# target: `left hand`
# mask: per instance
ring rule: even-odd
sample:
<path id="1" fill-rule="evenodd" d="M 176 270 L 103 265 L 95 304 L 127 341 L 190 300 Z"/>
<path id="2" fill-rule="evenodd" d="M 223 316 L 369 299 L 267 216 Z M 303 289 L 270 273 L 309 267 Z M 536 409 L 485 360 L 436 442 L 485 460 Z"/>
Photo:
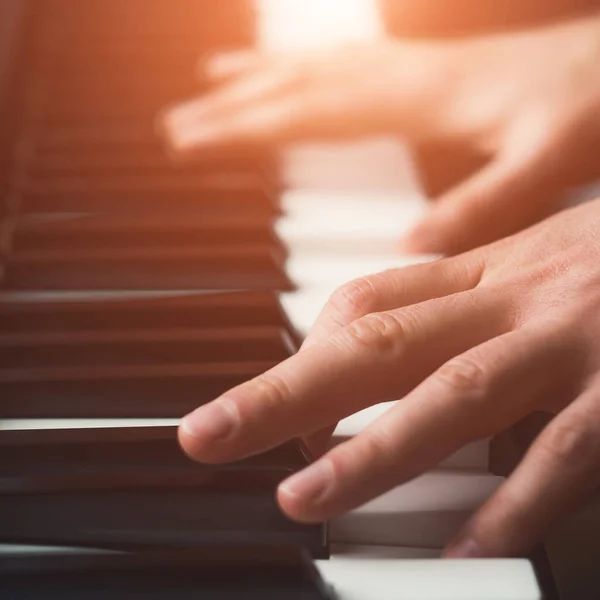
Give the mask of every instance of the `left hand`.
<path id="1" fill-rule="evenodd" d="M 399 135 L 412 145 L 432 141 L 460 144 L 490 158 L 483 167 L 436 199 L 427 215 L 402 242 L 402 251 L 430 254 L 456 254 L 515 233 L 561 209 L 561 190 L 599 175 L 598 156 L 600 144 L 600 14 L 540 28 L 472 38 L 439 41 L 385 40 L 290 57 L 236 55 L 208 63 L 211 75 L 228 83 L 206 97 L 183 103 L 166 112 L 161 122 L 175 156 L 188 156 L 217 147 L 245 144 L 284 143 L 315 139 L 344 139 L 385 134 Z"/>
<path id="2" fill-rule="evenodd" d="M 310 435 L 371 404 L 403 398 L 394 408 L 353 439 L 335 447 L 302 472 L 279 485 L 278 498 L 285 513 L 300 521 L 320 521 L 347 511 L 426 471 L 468 442 L 496 434 L 535 410 L 556 412 L 556 416 L 539 437 L 513 474 L 476 514 L 447 549 L 447 556 L 510 556 L 527 552 L 553 520 L 600 483 L 600 204 L 599 200 L 551 218 L 517 235 L 460 256 L 363 278 L 341 288 L 326 306 L 310 338 L 299 353 L 263 375 L 232 390 L 186 417 L 180 427 L 180 441 L 187 454 L 205 463 L 231 461 L 269 449 L 295 437 Z"/>

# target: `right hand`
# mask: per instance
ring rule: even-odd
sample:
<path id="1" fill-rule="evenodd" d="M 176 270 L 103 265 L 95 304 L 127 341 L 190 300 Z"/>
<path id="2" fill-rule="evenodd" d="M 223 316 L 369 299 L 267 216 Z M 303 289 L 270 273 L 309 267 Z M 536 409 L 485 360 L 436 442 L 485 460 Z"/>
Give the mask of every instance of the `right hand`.
<path id="1" fill-rule="evenodd" d="M 511 475 L 478 511 L 445 551 L 447 556 L 493 557 L 525 555 L 550 526 L 595 490 L 600 482 L 600 199 L 550 218 L 520 234 L 458 256 L 366 277 L 344 286 L 334 295 L 319 317 L 311 343 L 292 357 L 250 381 L 238 386 L 183 419 L 180 429 L 181 445 L 192 458 L 207 463 L 231 462 L 272 448 L 291 439 L 308 436 L 366 407 L 400 398 L 398 403 L 358 435 L 328 451 L 315 462 L 280 485 L 277 496 L 284 512 L 297 521 L 316 522 L 340 515 L 429 470 L 470 441 L 492 437 L 535 411 L 556 414 Z"/>

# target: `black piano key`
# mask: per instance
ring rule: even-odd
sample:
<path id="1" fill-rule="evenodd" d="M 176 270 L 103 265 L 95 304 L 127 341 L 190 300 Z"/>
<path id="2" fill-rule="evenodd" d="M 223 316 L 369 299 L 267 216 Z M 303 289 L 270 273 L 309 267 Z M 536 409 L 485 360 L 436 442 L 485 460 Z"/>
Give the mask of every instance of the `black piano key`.
<path id="1" fill-rule="evenodd" d="M 187 162 L 175 161 L 169 158 L 163 145 L 159 141 L 154 127 L 142 122 L 136 126 L 130 121 L 125 121 L 122 127 L 111 126 L 99 127 L 97 121 L 88 127 L 47 128 L 37 133 L 31 147 L 31 156 L 27 171 L 29 180 L 35 184 L 55 181 L 58 177 L 63 180 L 133 176 L 149 178 L 159 177 L 163 180 L 168 176 L 181 175 L 186 178 L 210 175 L 213 181 L 218 178 L 232 188 L 233 180 L 239 182 L 238 187 L 249 180 L 274 194 L 280 187 L 277 177 L 277 161 L 273 152 L 267 148 L 230 148 L 204 153 L 201 159 Z"/>
<path id="2" fill-rule="evenodd" d="M 323 554 L 322 529 L 319 525 L 307 526 L 292 522 L 283 515 L 277 505 L 274 494 L 259 490 L 216 492 L 212 493 L 204 486 L 185 484 L 161 488 L 138 486 L 135 490 L 127 489 L 52 492 L 45 494 L 28 493 L 0 495 L 0 512 L 8 521 L 0 530 L 0 543 L 103 547 L 113 549 L 142 550 L 146 548 L 188 547 L 213 545 L 268 544 L 283 544 L 288 543 L 307 548 L 320 558 Z"/>
<path id="3" fill-rule="evenodd" d="M 19 252 L 12 253 L 5 261 L 4 288 L 11 290 L 44 290 L 49 291 L 76 290 L 219 290 L 264 289 L 289 290 L 294 289 L 282 267 L 281 259 L 271 246 L 258 246 L 211 248 L 206 250 L 171 248 L 162 250 L 132 249 L 126 251 L 104 250 L 79 251 L 75 253 L 68 250 Z"/>
<path id="4" fill-rule="evenodd" d="M 279 361 L 228 363 L 147 365 L 68 368 L 63 367 L 45 368 L 0 369 L 0 418 L 177 418 L 214 399 L 230 389 L 261 374 L 276 365 Z"/>
<path id="5" fill-rule="evenodd" d="M 2 588 L 11 599 L 18 600 L 46 599 L 79 600 L 130 600 L 134 598 L 157 600 L 326 600 L 333 596 L 333 592 L 324 582 L 305 550 L 288 546 L 249 546 L 234 549 L 211 546 L 203 549 L 137 554 L 113 553 L 61 553 L 50 555 L 27 553 L 4 554 L 0 570 Z"/>
<path id="6" fill-rule="evenodd" d="M 157 113 L 176 98 L 187 98 L 197 94 L 198 90 L 187 74 L 177 75 L 173 73 L 165 78 L 150 77 L 145 79 L 139 76 L 134 79 L 127 72 L 120 76 L 114 72 L 107 76 L 96 75 L 92 73 L 85 77 L 74 80 L 69 78 L 62 81 L 53 81 L 48 91 L 40 116 L 44 123 L 59 121 L 63 119 L 85 119 L 134 118 L 145 117 L 150 121 L 155 118 Z"/>
<path id="7" fill-rule="evenodd" d="M 62 476 L 66 474 L 81 475 L 109 472 L 113 475 L 130 473 L 134 470 L 154 469 L 158 472 L 198 472 L 235 471 L 294 472 L 304 467 L 310 460 L 309 453 L 301 441 L 289 442 L 269 451 L 236 462 L 218 466 L 203 465 L 192 461 L 182 452 L 177 442 L 177 430 L 171 426 L 158 427 L 19 430 L 0 430 L 0 493 L 27 488 L 31 491 L 44 491 L 48 475 Z M 82 456 L 86 457 L 84 461 L 78 459 Z"/>
<path id="8" fill-rule="evenodd" d="M 142 213 L 187 214 L 191 217 L 200 218 L 204 216 L 229 215 L 234 214 L 239 217 L 272 218 L 280 213 L 274 196 L 267 189 L 229 189 L 213 185 L 202 176 L 194 181 L 180 179 L 173 176 L 168 179 L 138 177 L 118 182 L 112 179 L 111 185 L 83 180 L 57 185 L 31 185 L 18 192 L 18 209 L 23 213 L 99 213 L 112 212 L 121 214 L 131 212 Z"/>
<path id="9" fill-rule="evenodd" d="M 184 363 L 197 364 L 254 361 L 280 361 L 290 357 L 293 347 L 289 335 L 285 330 L 274 328 L 254 328 L 239 329 L 170 329 L 138 331 L 112 331 L 90 332 L 0 334 L 0 368 L 28 368 L 62 366 L 66 367 L 123 365 L 180 364 Z"/>
<path id="10" fill-rule="evenodd" d="M 35 215 L 18 218 L 11 227 L 10 236 L 12 252 L 67 249 L 73 251 L 109 248 L 119 250 L 142 248 L 152 249 L 184 247 L 207 248 L 222 246 L 270 246 L 274 249 L 283 249 L 273 230 L 271 220 L 262 218 L 242 219 L 225 215 L 220 217 L 193 219 L 176 215 L 75 215 L 67 216 Z"/>
<path id="11" fill-rule="evenodd" d="M 203 160 L 190 163 L 179 163 L 169 160 L 162 148 L 155 147 L 155 144 L 139 142 L 129 146 L 117 140 L 92 143 L 93 135 L 81 132 L 82 140 L 73 142 L 65 147 L 58 145 L 54 147 L 47 142 L 48 147 L 36 145 L 31 163 L 28 168 L 28 175 L 32 181 L 38 182 L 57 177 L 112 177 L 121 175 L 142 174 L 149 176 L 167 176 L 181 173 L 185 176 L 206 174 L 240 178 L 251 177 L 260 177 L 265 181 L 274 178 L 274 169 L 269 157 L 251 156 L 231 152 L 226 155 L 205 156 Z"/>
<path id="12" fill-rule="evenodd" d="M 164 160 L 166 155 L 157 138 L 156 122 L 137 118 L 125 121 L 114 120 L 108 123 L 102 122 L 90 122 L 87 127 L 74 126 L 70 127 L 48 127 L 37 131 L 30 141 L 33 159 L 38 160 L 42 159 L 52 161 L 53 157 L 60 163 L 75 160 L 103 159 L 108 160 L 116 155 L 115 162 L 119 164 L 123 160 L 131 160 L 131 156 L 149 156 L 154 160 Z M 216 164 L 222 167 L 227 167 L 226 163 Z M 240 165 L 236 162 L 233 166 L 233 170 Z"/>
<path id="13" fill-rule="evenodd" d="M 69 430 L 11 431 L 0 432 L 0 444 L 3 454 L 0 458 L 0 495 L 95 491 L 99 493 L 112 490 L 135 490 L 139 487 L 168 489 L 198 487 L 212 493 L 263 492 L 273 494 L 280 481 L 306 465 L 309 457 L 301 442 L 293 441 L 254 457 L 220 466 L 198 464 L 187 457 L 177 443 L 177 430 L 173 427 L 148 427 L 139 429 L 132 428 Z"/>
<path id="14" fill-rule="evenodd" d="M 178 328 L 196 328 L 281 327 L 290 328 L 275 293 L 268 291 L 195 294 L 171 294 L 155 296 L 140 296 L 108 298 L 88 297 L 84 299 L 44 299 L 35 294 L 27 299 L 0 296 L 0 332 L 64 332 L 116 330 L 122 331 L 155 330 Z"/>

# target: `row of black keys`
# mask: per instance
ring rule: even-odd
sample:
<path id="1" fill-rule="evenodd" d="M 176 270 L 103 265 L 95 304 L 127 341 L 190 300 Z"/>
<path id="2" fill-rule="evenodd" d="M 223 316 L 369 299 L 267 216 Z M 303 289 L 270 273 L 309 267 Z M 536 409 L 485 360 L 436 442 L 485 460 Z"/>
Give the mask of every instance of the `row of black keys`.
<path id="1" fill-rule="evenodd" d="M 30 94 L 11 182 L 11 194 L 5 199 L 0 245 L 3 271 L 0 304 L 0 418 L 178 417 L 292 355 L 298 343 L 277 301 L 276 290 L 292 288 L 284 270 L 285 251 L 273 233 L 273 220 L 279 216 L 272 164 L 254 156 L 213 156 L 193 165 L 175 165 L 168 159 L 154 133 L 153 116 L 165 103 L 196 90 L 192 69 L 199 50 L 193 47 L 200 31 L 204 47 L 249 43 L 246 30 L 230 31 L 241 2 L 186 0 L 129 0 L 49 0 L 43 4 L 31 3 L 34 15 L 28 53 L 34 60 L 27 66 Z M 292 442 L 258 457 L 220 467 L 196 464 L 183 455 L 172 428 L 0 431 L 0 542 L 99 548 L 120 554 L 3 554 L 0 561 L 0 595 L 18 599 L 59 598 L 239 598 L 307 600 L 324 598 L 329 594 L 307 557 L 327 557 L 326 526 L 297 524 L 285 518 L 275 503 L 276 484 L 311 460 L 301 442 Z M 109 298 L 90 293 L 80 300 L 47 298 L 40 291 L 115 291 L 136 290 L 155 294 Z M 188 291 L 161 297 L 157 290 Z M 216 294 L 210 290 L 255 290 Z"/>
<path id="2" fill-rule="evenodd" d="M 28 554 L 4 555 L 0 567 L 0 594 L 12 600 L 38 600 L 44 598 L 67 600 L 130 600 L 135 597 L 150 600 L 324 600 L 332 598 L 332 592 L 304 552 L 293 546 L 264 546 L 259 553 L 255 546 L 236 548 L 219 548 L 212 545 L 207 548 L 199 548 L 192 551 L 162 552 L 139 554 L 93 554 L 55 556 Z"/>
<path id="3" fill-rule="evenodd" d="M 38 296 L 0 300 L 0 418 L 75 418 L 158 417 L 177 418 L 240 383 L 258 375 L 295 353 L 298 341 L 273 292 L 238 292 L 234 293 L 177 295 L 116 299 L 91 297 L 77 301 L 43 299 Z"/>

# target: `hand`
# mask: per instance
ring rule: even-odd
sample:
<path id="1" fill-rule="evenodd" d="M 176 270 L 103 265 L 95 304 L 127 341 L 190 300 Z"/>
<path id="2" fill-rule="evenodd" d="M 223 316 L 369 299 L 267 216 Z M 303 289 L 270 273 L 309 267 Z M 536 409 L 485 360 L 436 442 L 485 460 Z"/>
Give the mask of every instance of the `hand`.
<path id="1" fill-rule="evenodd" d="M 279 485 L 278 499 L 282 509 L 293 519 L 310 522 L 327 519 L 355 507 L 427 471 L 468 442 L 492 436 L 538 409 L 556 414 L 519 465 L 493 497 L 474 516 L 447 549 L 447 556 L 510 556 L 527 552 L 543 533 L 548 524 L 600 483 L 600 204 L 600 199 L 553 217 L 522 233 L 460 256 L 367 277 L 348 284 L 335 293 L 318 320 L 309 343 L 297 354 L 263 375 L 232 390 L 186 417 L 180 427 L 180 441 L 187 454 L 202 462 L 220 463 L 259 453 L 294 438 L 312 434 L 369 405 L 403 398 L 395 407 L 353 439 L 331 449 L 308 468 Z"/>
<path id="2" fill-rule="evenodd" d="M 212 77 L 229 81 L 211 96 L 179 105 L 166 113 L 163 122 L 174 153 L 184 156 L 219 145 L 291 141 L 315 138 L 337 139 L 392 132 L 397 132 L 411 142 L 453 141 L 467 144 L 491 158 L 484 168 L 438 200 L 422 223 L 402 242 L 404 251 L 453 254 L 499 239 L 535 223 L 560 208 L 558 196 L 549 193 L 600 172 L 597 158 L 600 148 L 600 18 L 589 18 L 543 29 L 459 41 L 429 42 L 384 42 L 283 59 L 240 54 L 210 62 L 208 70 Z"/>

